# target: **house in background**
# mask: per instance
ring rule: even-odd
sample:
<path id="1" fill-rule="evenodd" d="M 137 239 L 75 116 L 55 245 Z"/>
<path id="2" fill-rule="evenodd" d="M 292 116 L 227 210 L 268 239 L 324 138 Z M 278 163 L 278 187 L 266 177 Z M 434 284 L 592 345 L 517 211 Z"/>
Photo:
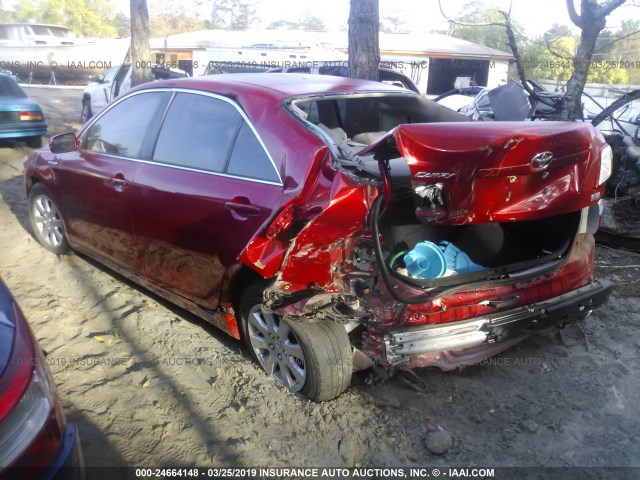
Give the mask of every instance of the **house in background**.
<path id="1" fill-rule="evenodd" d="M 156 38 L 151 40 L 152 61 L 187 71 L 195 76 L 204 74 L 207 70 L 232 71 L 258 71 L 287 66 L 302 66 L 311 62 L 347 62 L 347 32 L 319 32 L 268 30 L 262 31 L 240 31 L 204 30 Z M 441 34 L 417 33 L 395 34 L 380 33 L 381 66 L 397 70 L 411 78 L 423 94 L 438 95 L 453 88 L 472 84 L 494 87 L 507 82 L 509 63 L 515 59 L 511 54 Z"/>

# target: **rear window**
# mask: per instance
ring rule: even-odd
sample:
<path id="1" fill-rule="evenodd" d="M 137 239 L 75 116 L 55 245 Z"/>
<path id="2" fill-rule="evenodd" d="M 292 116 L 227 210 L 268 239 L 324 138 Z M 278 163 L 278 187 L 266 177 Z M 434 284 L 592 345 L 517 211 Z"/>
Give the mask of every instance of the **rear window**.
<path id="1" fill-rule="evenodd" d="M 233 143 L 242 124 L 242 117 L 231 104 L 218 99 L 196 94 L 178 93 L 174 98 L 162 127 L 154 153 L 153 160 L 161 163 L 214 172 L 223 172 L 230 154 Z"/>
<path id="2" fill-rule="evenodd" d="M 153 157 L 154 162 L 216 173 L 223 173 L 244 178 L 279 183 L 280 179 L 270 158 L 256 134 L 237 108 L 231 102 L 205 95 L 179 92 L 175 95 L 162 126 Z"/>
<path id="3" fill-rule="evenodd" d="M 9 97 L 26 98 L 27 96 L 25 93 L 13 79 L 9 76 L 0 74 L 0 96 L 5 97 Z"/>

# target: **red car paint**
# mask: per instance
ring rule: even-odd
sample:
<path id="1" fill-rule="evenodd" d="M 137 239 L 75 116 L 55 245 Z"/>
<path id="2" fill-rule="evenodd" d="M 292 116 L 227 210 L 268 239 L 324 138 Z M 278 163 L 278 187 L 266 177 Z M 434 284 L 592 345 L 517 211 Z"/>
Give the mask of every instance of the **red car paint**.
<path id="1" fill-rule="evenodd" d="M 394 299 L 374 264 L 366 272 L 355 267 L 352 260 L 356 248 L 370 248 L 374 237 L 369 225 L 373 202 L 384 193 L 386 206 L 392 201 L 389 178 L 361 178 L 338 165 L 333 149 L 292 111 L 291 104 L 297 99 L 376 94 L 411 95 L 393 87 L 346 78 L 269 74 L 265 75 L 239 75 L 157 82 L 134 89 L 118 101 L 149 91 L 212 93 L 230 100 L 246 115 L 273 161 L 281 182 L 263 183 L 172 168 L 149 161 L 135 162 L 105 154 L 76 151 L 56 155 L 44 149 L 31 154 L 25 165 L 27 191 L 37 182 L 45 182 L 60 208 L 71 247 L 95 257 L 118 271 L 208 320 L 239 339 L 239 329 L 235 313 L 245 268 L 272 282 L 265 292 L 268 307 L 276 313 L 297 315 L 317 312 L 337 301 L 367 318 L 362 350 L 384 363 L 384 336 L 395 328 L 455 322 L 555 297 L 592 282 L 594 242 L 591 232 L 576 235 L 568 257 L 553 271 L 515 281 L 460 286 L 455 291 L 436 289 L 431 296 L 415 286 L 397 285 L 397 289 L 409 295 L 424 295 L 422 303 L 407 305 Z M 606 143 L 589 125 L 569 123 L 452 123 L 402 124 L 358 154 L 373 158 L 389 147 L 408 161 L 412 187 L 440 182 L 446 194 L 445 205 L 433 215 L 416 208 L 416 219 L 426 223 L 459 225 L 537 219 L 581 210 L 598 203 L 605 185 L 598 185 L 600 151 Z M 363 274 L 378 278 L 376 291 L 355 292 L 352 284 Z M 540 169 L 534 158 L 550 150 L 554 161 Z M 423 366 L 430 362 L 417 356 L 412 364 Z M 81 140 L 93 122 L 89 122 L 77 135 Z"/>

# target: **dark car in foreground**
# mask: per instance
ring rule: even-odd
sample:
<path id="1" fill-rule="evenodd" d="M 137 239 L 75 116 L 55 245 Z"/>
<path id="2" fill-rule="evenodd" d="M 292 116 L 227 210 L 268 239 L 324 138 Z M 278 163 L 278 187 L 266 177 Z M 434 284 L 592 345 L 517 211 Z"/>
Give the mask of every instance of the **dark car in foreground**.
<path id="1" fill-rule="evenodd" d="M 594 235 L 599 221 L 599 205 L 611 167 L 611 149 L 591 125 L 553 122 L 474 122 L 413 92 L 393 86 L 339 77 L 274 73 L 225 75 L 166 81 L 138 87 L 114 102 L 79 131 L 52 138 L 50 148 L 31 152 L 24 165 L 31 223 L 41 245 L 58 255 L 73 247 L 209 321 L 246 344 L 265 370 L 288 388 L 318 402 L 333 398 L 348 388 L 353 370 L 374 366 L 406 368 L 436 366 L 446 370 L 475 363 L 510 347 L 535 331 L 581 319 L 606 300 L 612 284 L 594 279 Z"/>
<path id="2" fill-rule="evenodd" d="M 44 114 L 40 106 L 25 93 L 11 76 L 0 72 L 0 140 L 17 140 L 26 142 L 29 147 L 38 148 L 42 146 L 42 136 L 46 134 L 47 126 Z"/>
<path id="3" fill-rule="evenodd" d="M 3 282 L 0 279 L 0 480 L 25 479 L 84 479 L 83 462 L 76 426 L 66 422 L 58 394 L 44 357 L 21 311 Z"/>

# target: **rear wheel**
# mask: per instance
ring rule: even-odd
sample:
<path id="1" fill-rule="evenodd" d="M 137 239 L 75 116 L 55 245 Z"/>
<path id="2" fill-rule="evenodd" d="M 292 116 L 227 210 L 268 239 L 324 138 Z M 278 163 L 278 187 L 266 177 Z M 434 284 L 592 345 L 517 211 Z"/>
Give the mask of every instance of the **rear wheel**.
<path id="1" fill-rule="evenodd" d="M 57 208 L 47 188 L 43 185 L 38 183 L 31 188 L 28 198 L 29 202 L 29 214 L 33 230 L 38 240 L 44 248 L 58 255 L 66 253 L 69 249 L 63 224 Z"/>
<path id="2" fill-rule="evenodd" d="M 300 394 L 313 401 L 320 402 L 330 400 L 340 395 L 349 386 L 352 370 L 352 351 L 346 330 L 341 324 L 328 320 L 297 318 L 285 318 L 262 310 L 262 285 L 257 284 L 248 287 L 242 295 L 240 308 L 243 335 L 249 349 L 268 374 L 291 391 Z"/>
<path id="3" fill-rule="evenodd" d="M 28 147 L 35 149 L 37 148 L 41 148 L 43 144 L 43 141 L 41 136 L 36 136 L 34 137 L 29 137 L 26 139 L 26 143 Z"/>

